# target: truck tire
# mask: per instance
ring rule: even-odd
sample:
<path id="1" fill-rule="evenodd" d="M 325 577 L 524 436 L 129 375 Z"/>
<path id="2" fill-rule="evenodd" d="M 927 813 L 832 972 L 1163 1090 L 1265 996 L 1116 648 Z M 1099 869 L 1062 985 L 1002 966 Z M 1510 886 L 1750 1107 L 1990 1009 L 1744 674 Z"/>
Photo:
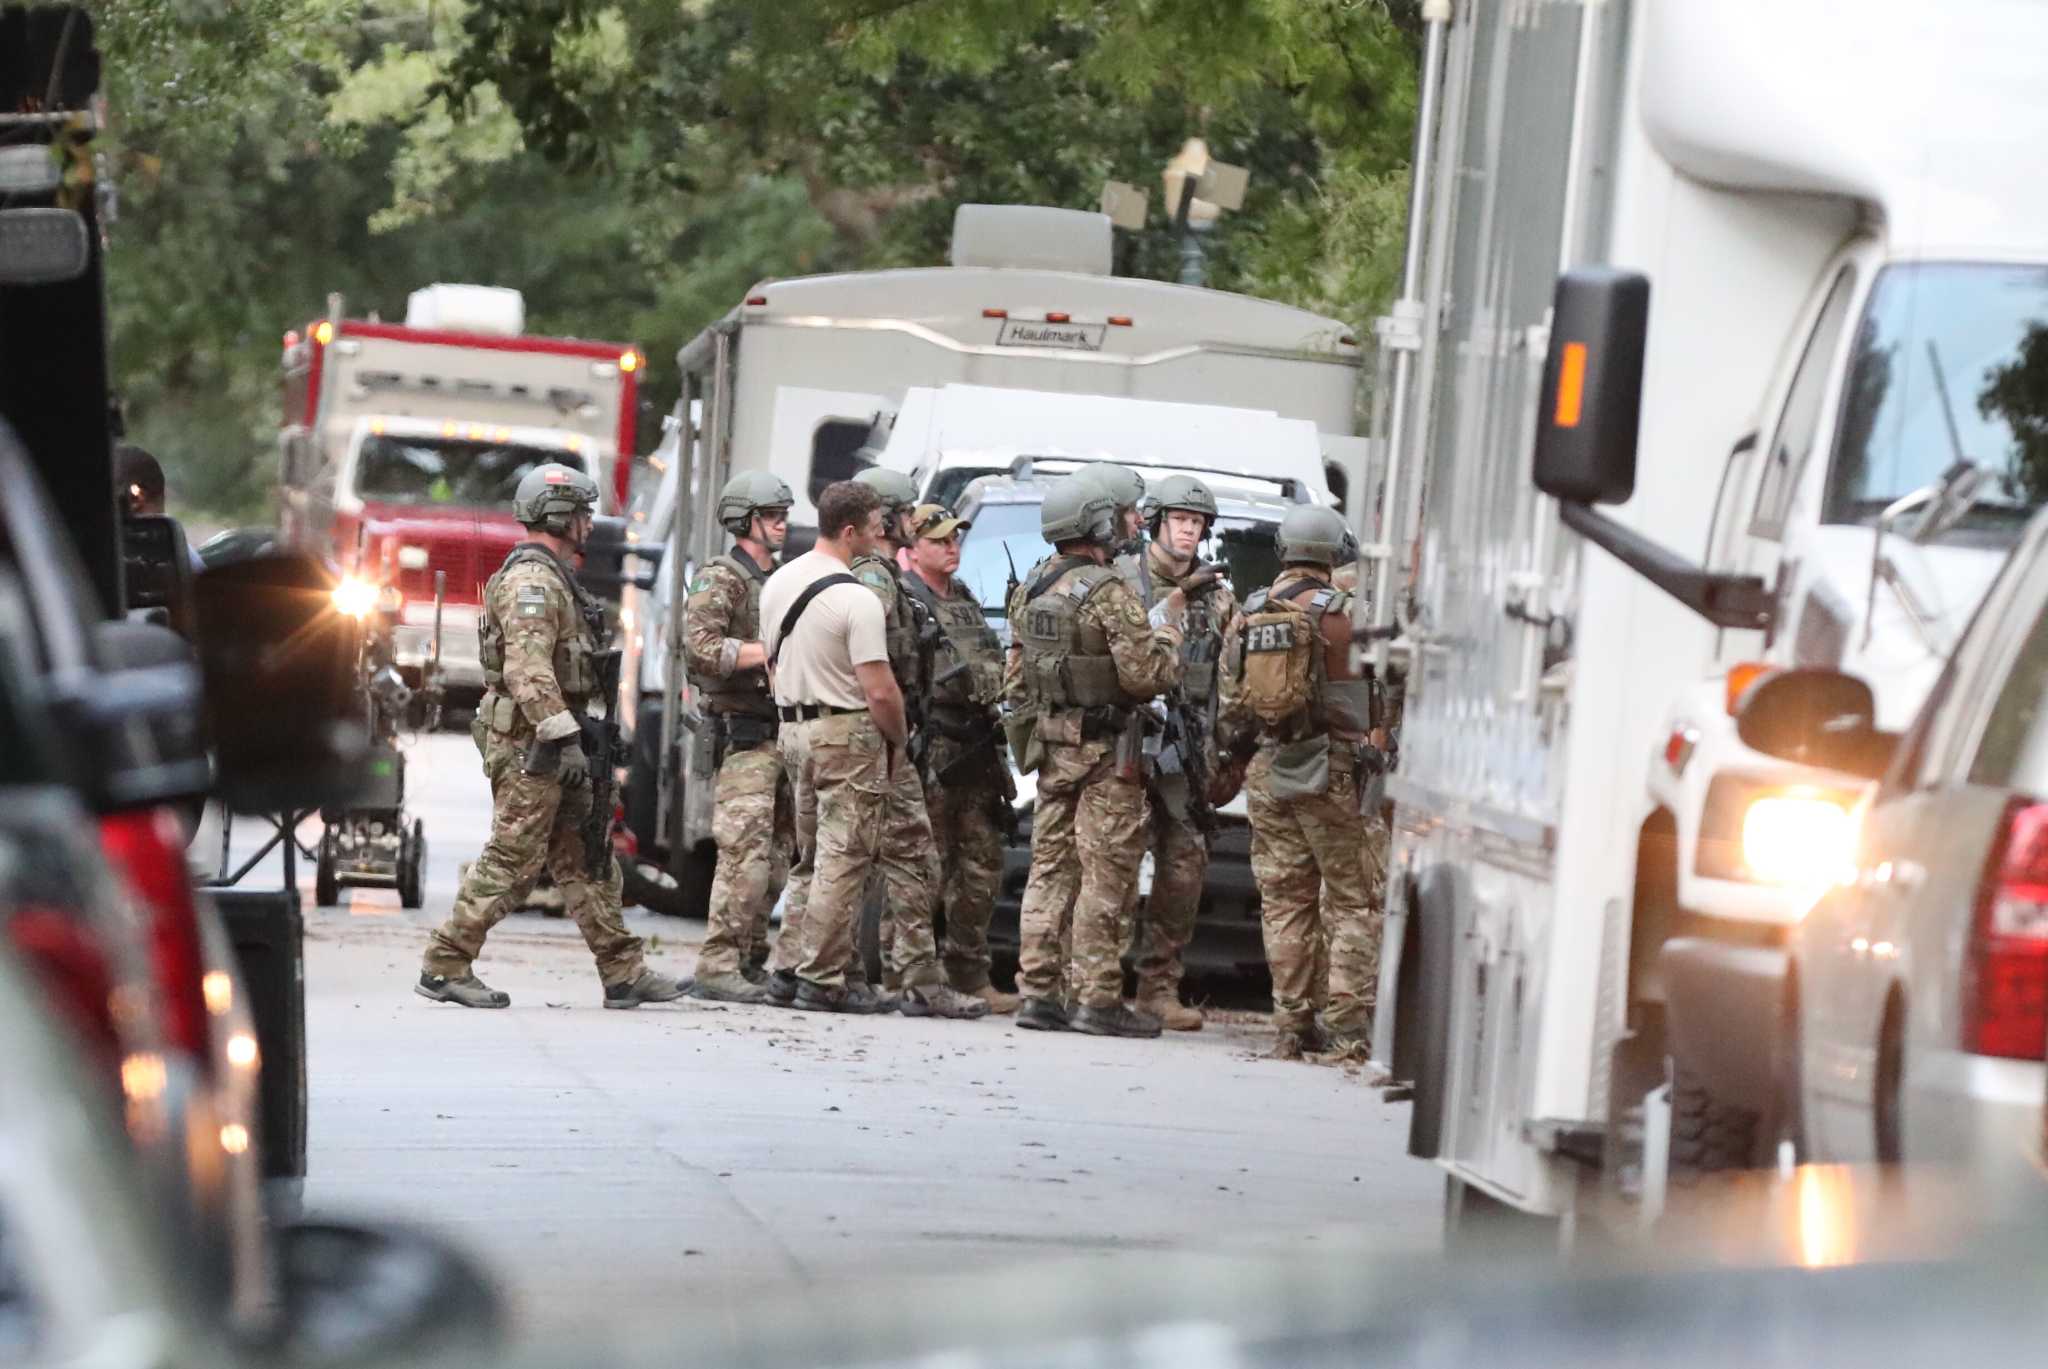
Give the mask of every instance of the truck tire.
<path id="1" fill-rule="evenodd" d="M 658 851 L 662 834 L 659 830 L 659 758 L 661 731 L 661 699 L 659 695 L 646 695 L 640 700 L 622 793 L 625 827 L 634 834 L 642 851 L 652 855 Z"/>
<path id="2" fill-rule="evenodd" d="M 684 897 L 682 887 L 671 880 L 658 877 L 646 863 L 639 860 L 620 857 L 620 865 L 623 903 L 629 907 L 640 907 L 654 913 L 669 916 L 683 916 Z"/>
<path id="3" fill-rule="evenodd" d="M 881 923 L 886 904 L 885 896 L 872 890 L 863 902 L 857 934 L 857 951 L 869 983 L 879 989 L 882 985 L 885 969 L 881 945 Z"/>
<path id="4" fill-rule="evenodd" d="M 339 887 L 336 867 L 337 853 L 331 829 L 324 829 L 317 851 L 315 897 L 317 906 L 328 907 L 337 905 L 339 901 Z"/>
<path id="5" fill-rule="evenodd" d="M 712 885 L 716 869 L 716 846 L 707 842 L 672 859 L 670 868 L 678 890 L 675 915 L 694 920 L 707 920 Z"/>
<path id="6" fill-rule="evenodd" d="M 1668 1178 L 1673 1187 L 1692 1186 L 1707 1174 L 1754 1168 L 1761 1162 L 1758 1152 L 1763 1120 L 1757 1112 L 1717 1101 L 1696 1075 L 1680 1064 L 1674 1066 Z"/>

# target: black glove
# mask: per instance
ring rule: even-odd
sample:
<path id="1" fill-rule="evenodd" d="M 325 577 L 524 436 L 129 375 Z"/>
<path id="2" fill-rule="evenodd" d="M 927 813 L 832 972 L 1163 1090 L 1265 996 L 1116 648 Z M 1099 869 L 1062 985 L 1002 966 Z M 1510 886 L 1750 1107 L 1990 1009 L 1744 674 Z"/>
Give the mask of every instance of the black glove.
<path id="1" fill-rule="evenodd" d="M 561 748 L 557 774 L 563 789 L 579 789 L 589 782 L 590 771 L 589 762 L 579 741 L 566 741 Z"/>
<path id="2" fill-rule="evenodd" d="M 527 748 L 522 758 L 522 770 L 526 775 L 553 776 L 560 770 L 562 745 L 560 741 L 544 741 L 536 738 Z"/>
<path id="3" fill-rule="evenodd" d="M 1218 589 L 1222 582 L 1219 570 L 1213 566 L 1204 566 L 1180 584 L 1180 588 L 1187 601 L 1194 602 Z"/>

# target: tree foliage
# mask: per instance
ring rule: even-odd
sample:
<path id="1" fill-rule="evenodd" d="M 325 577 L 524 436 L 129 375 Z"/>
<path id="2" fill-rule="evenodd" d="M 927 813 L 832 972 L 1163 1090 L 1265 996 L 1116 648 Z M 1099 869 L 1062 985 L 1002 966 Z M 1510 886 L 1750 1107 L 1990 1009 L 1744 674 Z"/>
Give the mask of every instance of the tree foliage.
<path id="1" fill-rule="evenodd" d="M 1285 299 L 1360 322 L 1383 305 L 1396 275 L 1413 104 L 1414 0 L 528 0 L 105 0 L 98 6 L 123 204 L 108 256 L 117 377 L 133 434 L 159 452 L 184 503 L 243 518 L 262 514 L 273 456 L 278 338 L 342 291 L 352 312 L 400 313 L 407 290 L 438 279 L 520 287 L 534 329 L 641 342 L 651 356 L 648 403 L 664 407 L 676 382 L 662 359 L 763 277 L 943 260 L 953 207 L 970 200 L 1093 207 L 1107 178 L 1150 188 L 1153 224 L 1129 243 L 1123 269 L 1169 277 L 1178 263 L 1158 173 L 1188 135 L 1205 136 L 1214 156 L 1252 168 L 1249 200 L 1208 235 L 1210 283 Z"/>

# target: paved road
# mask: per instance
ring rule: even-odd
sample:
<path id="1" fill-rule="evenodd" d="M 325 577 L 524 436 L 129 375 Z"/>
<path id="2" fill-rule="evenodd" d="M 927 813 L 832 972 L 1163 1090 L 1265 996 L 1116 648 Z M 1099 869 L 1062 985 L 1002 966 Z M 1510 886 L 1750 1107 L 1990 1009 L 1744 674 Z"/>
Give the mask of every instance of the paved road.
<path id="1" fill-rule="evenodd" d="M 522 1327 L 549 1336 L 704 1318 L 733 1327 L 740 1299 L 874 1279 L 1118 1250 L 1300 1248 L 1368 1237 L 1377 1248 L 1435 1249 L 1441 1193 L 1434 1171 L 1402 1156 L 1407 1113 L 1339 1069 L 1258 1059 L 1268 1036 L 1256 1015 L 1238 1014 L 1196 1035 L 1143 1043 L 1021 1033 L 1006 1023 L 844 1018 L 694 1004 L 605 1013 L 591 965 L 571 924 L 520 915 L 494 934 L 481 969 L 515 999 L 511 1011 L 483 1014 L 425 1002 L 410 993 L 421 941 L 453 899 L 456 863 L 474 851 L 485 829 L 482 782 L 467 738 L 439 735 L 414 750 L 409 777 L 433 856 L 427 909 L 405 914 L 392 893 L 361 891 L 309 916 L 308 980 L 312 1091 L 309 1211 L 399 1214 L 441 1227 L 502 1273 Z M 664 969 L 690 969 L 698 925 L 631 914 Z"/>

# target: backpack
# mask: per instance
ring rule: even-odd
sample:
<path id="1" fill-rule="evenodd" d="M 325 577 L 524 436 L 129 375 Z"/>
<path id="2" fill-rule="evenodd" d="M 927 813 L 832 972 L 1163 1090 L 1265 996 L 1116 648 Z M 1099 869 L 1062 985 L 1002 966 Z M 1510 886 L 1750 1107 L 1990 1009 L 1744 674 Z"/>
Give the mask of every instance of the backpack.
<path id="1" fill-rule="evenodd" d="M 1240 639 L 1241 659 L 1237 704 L 1269 727 L 1279 727 L 1317 704 L 1324 670 L 1322 618 L 1342 596 L 1340 592 L 1315 580 L 1303 580 L 1278 596 L 1268 591 L 1253 596 L 1245 605 Z"/>

